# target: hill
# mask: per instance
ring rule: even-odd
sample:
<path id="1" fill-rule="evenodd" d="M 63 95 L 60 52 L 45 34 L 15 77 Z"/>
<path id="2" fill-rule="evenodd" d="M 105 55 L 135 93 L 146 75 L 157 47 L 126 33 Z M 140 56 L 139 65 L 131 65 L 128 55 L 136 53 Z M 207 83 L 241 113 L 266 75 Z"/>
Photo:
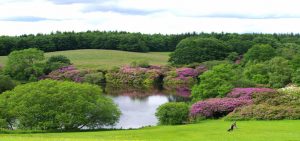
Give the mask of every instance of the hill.
<path id="1" fill-rule="evenodd" d="M 91 49 L 84 49 L 82 50 L 77 50 L 61 51 L 45 53 L 46 58 L 47 57 L 55 55 L 63 55 L 69 58 L 74 65 L 79 68 L 93 68 L 107 69 L 111 68 L 115 66 L 120 66 L 128 64 L 131 62 L 135 60 L 148 60 L 150 64 L 155 65 L 163 65 L 167 64 L 169 52 L 150 52 L 146 53 L 134 52 L 121 51 L 113 50 Z M 0 56 L 0 64 L 4 64 L 8 57 L 4 56 Z"/>

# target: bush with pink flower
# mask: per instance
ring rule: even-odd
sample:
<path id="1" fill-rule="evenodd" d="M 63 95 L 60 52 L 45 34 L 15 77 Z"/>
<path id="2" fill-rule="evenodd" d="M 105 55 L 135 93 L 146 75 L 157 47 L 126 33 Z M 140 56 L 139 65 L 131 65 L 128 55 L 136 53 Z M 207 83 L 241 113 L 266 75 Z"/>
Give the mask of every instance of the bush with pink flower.
<path id="1" fill-rule="evenodd" d="M 173 70 L 169 71 L 165 73 L 165 76 L 163 80 L 165 86 L 173 85 L 177 85 L 182 84 L 191 86 L 197 83 L 197 79 L 198 75 L 199 75 L 207 70 L 208 69 L 204 66 L 199 66 L 194 69 L 192 68 L 187 68 L 185 67 L 181 68 L 177 68 Z"/>
<path id="2" fill-rule="evenodd" d="M 120 70 L 115 70 L 107 72 L 105 76 L 106 78 L 106 82 L 110 84 L 120 85 L 124 84 L 128 84 L 134 86 L 144 86 L 149 87 L 154 85 L 156 81 L 158 81 L 160 77 L 162 74 L 160 67 L 151 67 L 151 66 L 147 68 L 137 67 L 124 66 L 119 69 Z"/>
<path id="3" fill-rule="evenodd" d="M 87 70 L 79 70 L 77 69 L 73 66 L 65 66 L 67 67 L 63 67 L 49 73 L 46 77 L 47 78 L 49 78 L 55 80 L 66 80 L 70 81 L 79 82 L 79 83 L 84 81 L 84 79 L 85 75 L 91 73 L 91 71 Z"/>
<path id="4" fill-rule="evenodd" d="M 200 118 L 198 117 L 205 118 L 217 118 L 225 116 L 235 110 L 236 108 L 254 104 L 253 103 L 253 97 L 255 97 L 255 95 L 266 95 L 270 96 L 276 93 L 277 92 L 273 89 L 267 88 L 235 88 L 224 98 L 212 98 L 197 102 L 197 103 L 193 104 L 190 110 L 190 116 L 193 118 Z"/>
<path id="5" fill-rule="evenodd" d="M 240 107 L 246 105 L 248 105 L 252 103 L 252 101 L 248 99 L 232 98 L 213 98 L 198 102 L 194 104 L 193 104 L 190 110 L 190 116 L 194 118 L 200 117 L 211 118 L 217 118 L 222 117 L 233 111 L 235 108 Z"/>

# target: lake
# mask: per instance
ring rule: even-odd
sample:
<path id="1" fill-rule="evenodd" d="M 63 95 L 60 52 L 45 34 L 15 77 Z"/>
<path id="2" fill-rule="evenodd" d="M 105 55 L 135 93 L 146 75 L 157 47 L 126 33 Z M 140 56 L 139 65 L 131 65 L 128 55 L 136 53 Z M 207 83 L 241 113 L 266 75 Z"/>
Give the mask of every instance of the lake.
<path id="1" fill-rule="evenodd" d="M 122 113 L 119 121 L 116 125 L 110 128 L 126 129 L 133 128 L 140 128 L 146 126 L 152 126 L 157 125 L 158 121 L 155 116 L 156 108 L 165 103 L 169 102 L 173 102 L 188 101 L 189 99 L 190 91 L 187 87 L 175 88 L 166 89 L 158 88 L 144 89 L 129 87 L 113 88 L 115 87 L 106 87 L 103 92 L 108 96 L 112 98 L 114 102 L 118 105 Z"/>

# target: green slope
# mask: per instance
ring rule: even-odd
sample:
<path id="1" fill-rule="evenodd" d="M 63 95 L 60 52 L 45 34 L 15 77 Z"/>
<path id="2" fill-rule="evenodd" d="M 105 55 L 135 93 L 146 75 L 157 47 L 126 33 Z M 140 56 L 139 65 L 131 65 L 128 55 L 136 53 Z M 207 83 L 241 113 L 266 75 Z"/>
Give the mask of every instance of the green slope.
<path id="1" fill-rule="evenodd" d="M 108 69 L 113 67 L 114 66 L 119 66 L 129 64 L 133 61 L 136 60 L 147 60 L 151 63 L 149 64 L 158 65 L 163 65 L 167 64 L 169 52 L 153 52 L 145 53 L 131 52 L 121 51 L 111 50 L 91 49 L 86 49 L 82 50 L 79 50 L 61 51 L 46 53 L 46 57 L 48 57 L 54 55 L 64 55 L 71 59 L 71 60 L 75 65 L 76 66 L 80 68 L 97 68 Z M 7 58 L 6 56 L 0 56 L 0 64 L 5 64 L 5 62 Z"/>
<path id="2" fill-rule="evenodd" d="M 0 134 L 0 141 L 42 141 L 109 141 L 300 141 L 300 120 L 296 121 L 285 120 L 281 121 L 238 121 L 237 123 L 238 129 L 231 132 L 227 132 L 228 127 L 230 126 L 231 122 L 227 122 L 220 120 L 210 120 L 195 124 L 186 125 L 178 126 L 162 126 L 150 127 L 142 129 L 136 130 L 103 131 L 93 132 L 79 132 L 61 133 L 17 134 Z"/>

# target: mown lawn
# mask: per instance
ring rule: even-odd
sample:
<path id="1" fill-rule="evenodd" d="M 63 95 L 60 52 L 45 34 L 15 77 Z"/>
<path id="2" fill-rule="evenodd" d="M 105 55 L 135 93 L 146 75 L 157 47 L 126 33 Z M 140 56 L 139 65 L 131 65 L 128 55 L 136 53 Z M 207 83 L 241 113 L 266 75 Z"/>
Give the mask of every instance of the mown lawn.
<path id="1" fill-rule="evenodd" d="M 114 66 L 120 66 L 128 64 L 133 61 L 136 60 L 148 60 L 150 64 L 157 65 L 163 65 L 167 64 L 169 52 L 153 52 L 145 53 L 131 52 L 112 50 L 90 49 L 82 49 L 84 50 L 79 50 L 61 51 L 46 53 L 46 57 L 48 57 L 54 55 L 64 55 L 68 57 L 75 65 L 76 67 L 81 68 L 92 68 L 109 69 L 113 67 Z M 5 62 L 7 58 L 6 56 L 0 56 L 0 64 L 5 64 Z"/>
<path id="2" fill-rule="evenodd" d="M 296 121 L 287 120 L 281 121 L 238 121 L 237 123 L 238 129 L 232 132 L 227 132 L 228 127 L 230 126 L 231 122 L 224 121 L 220 120 L 210 120 L 195 124 L 186 125 L 178 126 L 162 126 L 150 127 L 142 129 L 136 130 L 128 130 L 108 131 L 86 132 L 55 133 L 24 134 L 0 134 L 0 141 L 300 141 L 300 120 Z"/>

